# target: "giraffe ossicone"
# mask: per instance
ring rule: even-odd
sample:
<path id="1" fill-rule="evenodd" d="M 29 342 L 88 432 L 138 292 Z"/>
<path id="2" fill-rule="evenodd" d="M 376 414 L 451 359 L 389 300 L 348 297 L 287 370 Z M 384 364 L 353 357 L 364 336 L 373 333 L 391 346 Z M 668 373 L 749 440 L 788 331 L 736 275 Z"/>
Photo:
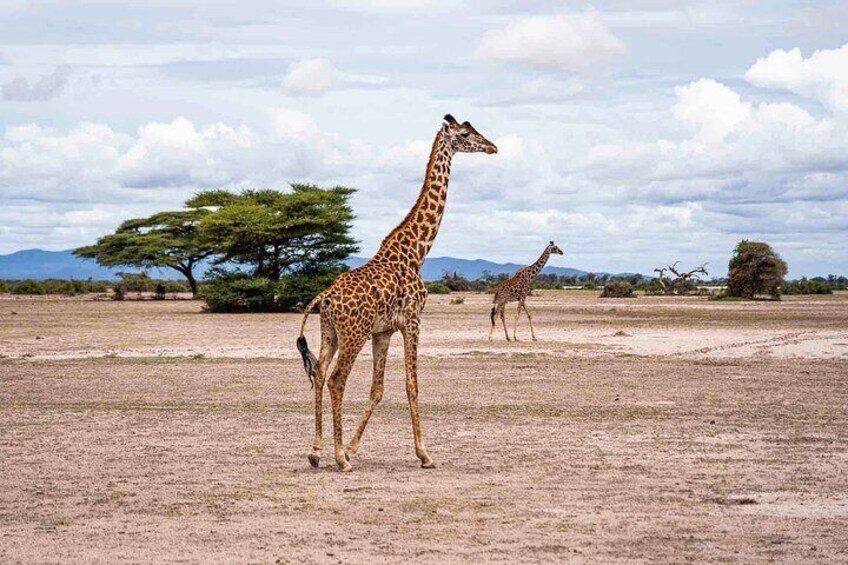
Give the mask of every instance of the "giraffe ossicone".
<path id="1" fill-rule="evenodd" d="M 453 155 L 465 152 L 497 153 L 497 147 L 483 136 L 468 121 L 460 123 L 448 113 L 434 139 L 421 192 L 405 219 L 385 238 L 376 254 L 365 265 L 339 275 L 331 285 L 314 298 L 306 308 L 297 345 L 310 381 L 314 381 L 315 399 L 315 438 L 308 459 L 313 468 L 318 466 L 324 445 L 322 430 L 322 398 L 325 380 L 331 398 L 335 461 L 342 471 L 351 471 L 350 457 L 358 450 L 364 430 L 374 409 L 382 398 L 386 358 L 391 335 L 397 331 L 403 335 L 407 394 L 411 416 L 416 454 L 424 468 L 435 467 L 426 450 L 421 429 L 418 403 L 417 354 L 421 315 L 427 295 L 420 272 L 423 263 L 435 240 L 444 213 Z M 369 401 L 351 441 L 346 448 L 343 443 L 342 404 L 346 381 L 357 356 L 370 337 L 372 342 L 373 358 L 373 378 Z M 317 360 L 311 352 L 303 334 L 308 315 L 317 306 L 320 311 L 321 347 Z M 328 368 L 336 353 L 338 357 L 332 371 L 327 375 Z"/>
<path id="2" fill-rule="evenodd" d="M 500 317 L 502 322 L 506 340 L 510 341 L 505 318 L 505 308 L 507 303 L 517 301 L 518 305 L 516 312 L 513 333 L 513 340 L 517 341 L 517 326 L 522 309 L 528 317 L 533 342 L 537 340 L 531 315 L 526 305 L 525 301 L 532 289 L 532 282 L 546 264 L 551 254 L 563 255 L 562 250 L 551 240 L 536 262 L 528 266 L 520 268 L 509 278 L 500 284 L 496 290 L 493 300 L 494 305 L 491 310 L 490 315 L 491 325 L 489 333 L 490 341 L 496 324 L 496 317 Z"/>

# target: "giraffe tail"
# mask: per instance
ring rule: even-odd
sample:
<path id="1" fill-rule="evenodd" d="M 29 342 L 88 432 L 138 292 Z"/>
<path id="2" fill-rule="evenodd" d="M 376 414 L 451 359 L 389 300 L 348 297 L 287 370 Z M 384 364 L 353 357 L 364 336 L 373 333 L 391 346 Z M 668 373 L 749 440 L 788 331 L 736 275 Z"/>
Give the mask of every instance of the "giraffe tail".
<path id="1" fill-rule="evenodd" d="M 310 350 L 304 334 L 305 327 L 308 317 L 317 303 L 324 298 L 324 293 L 319 293 L 309 304 L 305 309 L 300 334 L 296 342 L 297 348 L 301 355 L 306 373 L 312 388 L 314 388 L 314 370 L 318 360 Z"/>

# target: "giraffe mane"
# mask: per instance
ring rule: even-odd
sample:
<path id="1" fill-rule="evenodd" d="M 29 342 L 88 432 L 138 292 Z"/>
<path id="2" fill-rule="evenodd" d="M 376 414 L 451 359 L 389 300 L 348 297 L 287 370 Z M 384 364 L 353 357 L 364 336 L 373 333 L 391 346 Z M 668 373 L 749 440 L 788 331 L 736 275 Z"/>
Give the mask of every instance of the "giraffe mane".
<path id="1" fill-rule="evenodd" d="M 389 242 L 412 218 L 419 205 L 426 196 L 427 190 L 430 184 L 429 175 L 425 173 L 425 182 L 415 202 L 404 218 L 383 240 L 380 247 L 381 248 Z M 433 143 L 427 165 L 426 170 L 428 173 L 430 171 L 436 158 L 438 145 L 442 138 L 441 129 L 436 136 Z M 449 113 L 445 118 L 451 117 Z"/>

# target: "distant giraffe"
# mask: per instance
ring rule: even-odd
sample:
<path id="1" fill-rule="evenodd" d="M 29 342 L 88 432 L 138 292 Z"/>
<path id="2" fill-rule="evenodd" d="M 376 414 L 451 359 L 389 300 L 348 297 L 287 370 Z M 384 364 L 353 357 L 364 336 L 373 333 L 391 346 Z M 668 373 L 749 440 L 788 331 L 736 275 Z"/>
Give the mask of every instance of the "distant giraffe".
<path id="1" fill-rule="evenodd" d="M 532 289 L 532 282 L 545 265 L 550 255 L 554 254 L 563 255 L 562 250 L 551 241 L 536 262 L 531 265 L 518 269 L 514 275 L 499 285 L 496 291 L 493 301 L 495 305 L 490 312 L 491 324 L 489 339 L 491 339 L 495 324 L 496 315 L 500 316 L 507 341 L 510 340 L 505 319 L 505 308 L 507 303 L 518 300 L 518 307 L 516 312 L 513 333 L 513 340 L 517 341 L 516 332 L 520 314 L 523 309 L 528 318 L 533 341 L 537 340 L 534 331 L 532 317 L 527 308 L 525 301 Z"/>
<path id="2" fill-rule="evenodd" d="M 322 436 L 322 392 L 328 367 L 338 349 L 338 359 L 327 381 L 332 403 L 335 461 L 342 471 L 351 471 L 350 459 L 357 451 L 365 428 L 374 409 L 381 399 L 388 346 L 393 332 L 400 330 L 404 343 L 407 394 L 410 409 L 416 453 L 424 469 L 435 466 L 425 447 L 420 427 L 417 375 L 417 354 L 421 315 L 427 295 L 420 273 L 423 262 L 435 240 L 445 208 L 452 157 L 457 152 L 497 153 L 497 147 L 474 129 L 468 121 L 460 124 L 450 115 L 446 115 L 433 143 L 423 187 L 417 200 L 404 220 L 385 238 L 375 256 L 363 266 L 342 274 L 307 306 L 297 344 L 308 376 L 315 386 L 315 439 L 308 459 L 313 467 L 318 467 L 324 443 Z M 373 359 L 373 380 L 369 399 L 363 416 L 347 449 L 343 447 L 342 426 L 342 402 L 346 381 L 357 356 L 369 337 L 372 341 Z M 321 347 L 318 359 L 310 352 L 303 334 L 308 315 L 316 305 L 320 307 Z"/>

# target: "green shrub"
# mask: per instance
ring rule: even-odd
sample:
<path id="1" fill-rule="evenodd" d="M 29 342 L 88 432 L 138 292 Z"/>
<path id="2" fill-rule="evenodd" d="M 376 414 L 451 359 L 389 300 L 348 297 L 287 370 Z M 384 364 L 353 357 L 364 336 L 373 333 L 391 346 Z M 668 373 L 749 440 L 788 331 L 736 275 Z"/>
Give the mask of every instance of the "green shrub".
<path id="1" fill-rule="evenodd" d="M 9 291 L 7 283 L 5 280 L 0 280 L 0 293 L 8 293 Z"/>
<path id="2" fill-rule="evenodd" d="M 623 280 L 618 280 L 606 284 L 600 297 L 605 298 L 624 298 L 633 297 L 633 287 L 630 282 Z"/>
<path id="3" fill-rule="evenodd" d="M 10 293 L 18 295 L 40 295 L 45 294 L 45 288 L 42 282 L 29 279 L 13 282 L 10 288 Z"/>
<path id="4" fill-rule="evenodd" d="M 217 313 L 248 313 L 281 311 L 277 299 L 279 288 L 279 283 L 266 278 L 251 278 L 226 275 L 209 279 L 203 287 L 202 298 L 206 303 L 205 309 L 210 312 Z"/>
<path id="5" fill-rule="evenodd" d="M 110 299 L 117 301 L 123 301 L 125 298 L 125 293 L 122 286 L 116 284 L 113 288 L 113 292 Z"/>
<path id="6" fill-rule="evenodd" d="M 585 283 L 581 288 L 584 290 L 597 290 L 598 286 L 594 283 Z"/>
<path id="7" fill-rule="evenodd" d="M 278 294 L 276 304 L 276 308 L 281 311 L 300 311 L 318 294 L 328 287 L 344 269 L 337 268 L 329 270 L 307 274 L 301 273 L 282 276 L 278 284 Z"/>
<path id="8" fill-rule="evenodd" d="M 424 283 L 427 290 L 429 294 L 450 294 L 451 290 L 448 286 L 440 282 L 436 281 L 428 281 Z"/>
<path id="9" fill-rule="evenodd" d="M 178 281 L 168 280 L 166 281 L 162 281 L 166 293 L 176 294 L 177 293 L 187 293 L 192 291 L 189 285 L 186 281 Z"/>
<path id="10" fill-rule="evenodd" d="M 125 293 L 130 292 L 153 292 L 155 289 L 156 282 L 147 275 L 147 273 L 126 273 L 122 272 L 118 275 L 122 278 L 116 285 L 116 286 L 120 285 Z"/>
<path id="11" fill-rule="evenodd" d="M 153 300 L 165 300 L 167 291 L 166 286 L 162 282 L 158 282 L 155 286 Z"/>
<path id="12" fill-rule="evenodd" d="M 785 282 L 781 286 L 781 293 L 789 295 L 833 294 L 833 287 L 824 281 L 818 280 L 810 280 L 803 278 L 799 280 Z"/>

